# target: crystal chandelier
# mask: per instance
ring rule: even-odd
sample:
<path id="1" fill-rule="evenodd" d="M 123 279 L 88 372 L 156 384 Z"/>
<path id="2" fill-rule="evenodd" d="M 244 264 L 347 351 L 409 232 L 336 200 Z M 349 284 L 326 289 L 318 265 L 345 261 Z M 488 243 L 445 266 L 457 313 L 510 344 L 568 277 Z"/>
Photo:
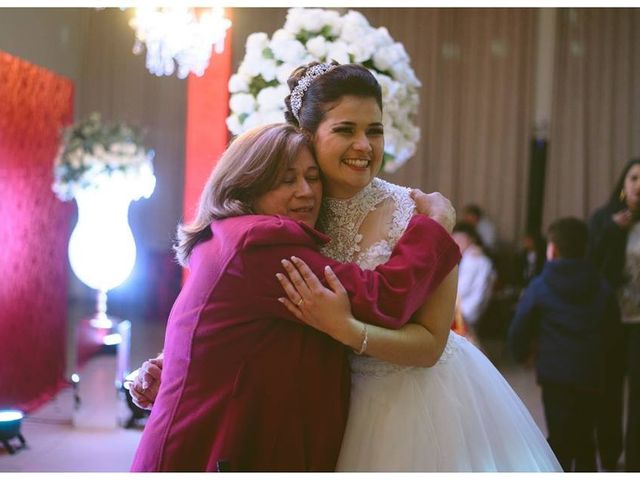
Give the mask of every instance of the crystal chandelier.
<path id="1" fill-rule="evenodd" d="M 193 8 L 174 6 L 165 8 L 155 7 L 138 7 L 129 25 L 135 30 L 136 40 L 132 51 L 137 55 L 143 52 L 143 44 L 146 48 L 146 66 L 150 72 L 157 76 L 172 75 L 177 65 L 177 76 L 182 79 L 187 77 L 190 72 L 202 77 L 209 63 L 213 47 L 217 53 L 223 52 L 226 33 L 232 22 L 224 16 L 223 7 Z"/>

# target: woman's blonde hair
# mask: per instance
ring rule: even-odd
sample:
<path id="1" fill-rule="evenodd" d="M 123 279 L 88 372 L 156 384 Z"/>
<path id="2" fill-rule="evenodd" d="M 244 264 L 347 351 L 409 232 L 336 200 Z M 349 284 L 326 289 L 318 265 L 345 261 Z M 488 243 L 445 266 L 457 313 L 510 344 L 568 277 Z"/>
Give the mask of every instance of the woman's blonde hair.
<path id="1" fill-rule="evenodd" d="M 177 241 L 173 248 L 178 262 L 183 266 L 187 265 L 190 254 L 196 245 L 212 236 L 210 225 L 213 220 L 243 215 L 253 214 L 253 204 L 261 196 L 274 188 L 288 167 L 289 163 L 295 158 L 303 147 L 310 148 L 308 140 L 298 128 L 286 123 L 279 123 L 254 128 L 236 137 L 225 151 L 207 181 L 200 197 L 195 218 L 191 223 L 179 225 L 177 231 Z"/>

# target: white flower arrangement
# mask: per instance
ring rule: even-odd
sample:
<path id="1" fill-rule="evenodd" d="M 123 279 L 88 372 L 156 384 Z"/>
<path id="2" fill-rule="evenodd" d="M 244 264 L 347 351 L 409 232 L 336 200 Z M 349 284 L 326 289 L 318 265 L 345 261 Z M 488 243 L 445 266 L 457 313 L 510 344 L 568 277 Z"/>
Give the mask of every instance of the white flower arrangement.
<path id="1" fill-rule="evenodd" d="M 297 66 L 313 61 L 327 62 L 335 59 L 339 63 L 359 63 L 368 68 L 381 85 L 384 111 L 383 119 L 385 138 L 384 170 L 392 173 L 414 155 L 420 136 L 420 131 L 415 122 L 419 100 L 417 90 L 421 85 L 410 65 L 410 60 L 402 44 L 394 41 L 385 27 L 373 28 L 362 14 L 353 10 L 341 16 L 336 10 L 293 8 L 288 11 L 284 27 L 276 31 L 269 40 L 267 33 L 253 33 L 247 38 L 245 56 L 236 73 L 232 75 L 229 82 L 230 100 L 230 114 L 227 120 L 227 125 L 232 134 L 238 134 L 258 125 L 284 121 L 284 99 L 290 93 L 286 82 L 289 76 Z"/>
<path id="2" fill-rule="evenodd" d="M 129 195 L 132 200 L 149 197 L 155 188 L 155 180 L 152 161 L 155 152 L 144 147 L 140 130 L 123 123 L 113 124 L 103 124 L 99 113 L 92 113 L 88 119 L 77 123 L 64 130 L 63 137 L 54 165 L 54 181 L 52 189 L 59 199 L 65 201 L 73 199 L 79 190 L 97 189 L 108 185 L 120 193 Z"/>

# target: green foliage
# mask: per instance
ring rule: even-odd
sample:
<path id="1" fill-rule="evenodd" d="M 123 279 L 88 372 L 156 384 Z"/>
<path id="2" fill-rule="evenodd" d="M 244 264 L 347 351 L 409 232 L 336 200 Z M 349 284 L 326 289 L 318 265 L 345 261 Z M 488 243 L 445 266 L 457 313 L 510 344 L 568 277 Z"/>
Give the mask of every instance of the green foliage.
<path id="1" fill-rule="evenodd" d="M 253 77 L 249 85 L 249 93 L 255 97 L 257 97 L 258 93 L 263 89 L 267 87 L 274 87 L 279 85 L 277 78 L 267 82 L 261 75 L 257 75 L 259 76 Z"/>
<path id="2" fill-rule="evenodd" d="M 324 25 L 321 30 L 317 31 L 311 31 L 304 29 L 297 33 L 295 38 L 303 44 L 305 45 L 310 39 L 318 36 L 322 36 L 328 41 L 334 41 L 337 37 L 331 33 L 331 27 L 328 25 Z"/>

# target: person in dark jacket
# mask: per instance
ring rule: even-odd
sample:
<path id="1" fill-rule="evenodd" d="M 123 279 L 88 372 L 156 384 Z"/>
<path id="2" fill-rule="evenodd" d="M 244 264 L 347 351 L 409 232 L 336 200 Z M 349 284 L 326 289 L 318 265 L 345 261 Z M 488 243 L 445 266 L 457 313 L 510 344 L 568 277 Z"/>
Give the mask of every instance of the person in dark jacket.
<path id="1" fill-rule="evenodd" d="M 612 327 L 614 331 L 617 355 L 609 359 L 606 368 L 606 393 L 599 409 L 597 429 L 598 448 L 602 464 L 606 470 L 616 470 L 623 446 L 623 403 L 624 378 L 626 372 L 629 381 L 626 431 L 624 445 L 625 471 L 640 471 L 640 221 L 640 158 L 635 158 L 627 162 L 610 196 L 608 203 L 594 212 L 589 221 L 589 244 L 588 255 L 615 290 L 620 302 L 620 322 Z"/>
<path id="2" fill-rule="evenodd" d="M 549 443 L 565 471 L 596 471 L 595 427 L 598 404 L 604 388 L 604 372 L 606 357 L 610 354 L 609 323 L 617 319 L 617 302 L 612 289 L 585 255 L 587 246 L 588 228 L 584 222 L 575 218 L 563 218 L 553 222 L 548 231 L 547 262 L 541 274 L 532 281 L 520 300 L 509 331 L 509 345 L 517 361 L 525 361 L 530 355 L 532 342 L 537 341 L 536 364 L 537 381 L 541 386 Z"/>

